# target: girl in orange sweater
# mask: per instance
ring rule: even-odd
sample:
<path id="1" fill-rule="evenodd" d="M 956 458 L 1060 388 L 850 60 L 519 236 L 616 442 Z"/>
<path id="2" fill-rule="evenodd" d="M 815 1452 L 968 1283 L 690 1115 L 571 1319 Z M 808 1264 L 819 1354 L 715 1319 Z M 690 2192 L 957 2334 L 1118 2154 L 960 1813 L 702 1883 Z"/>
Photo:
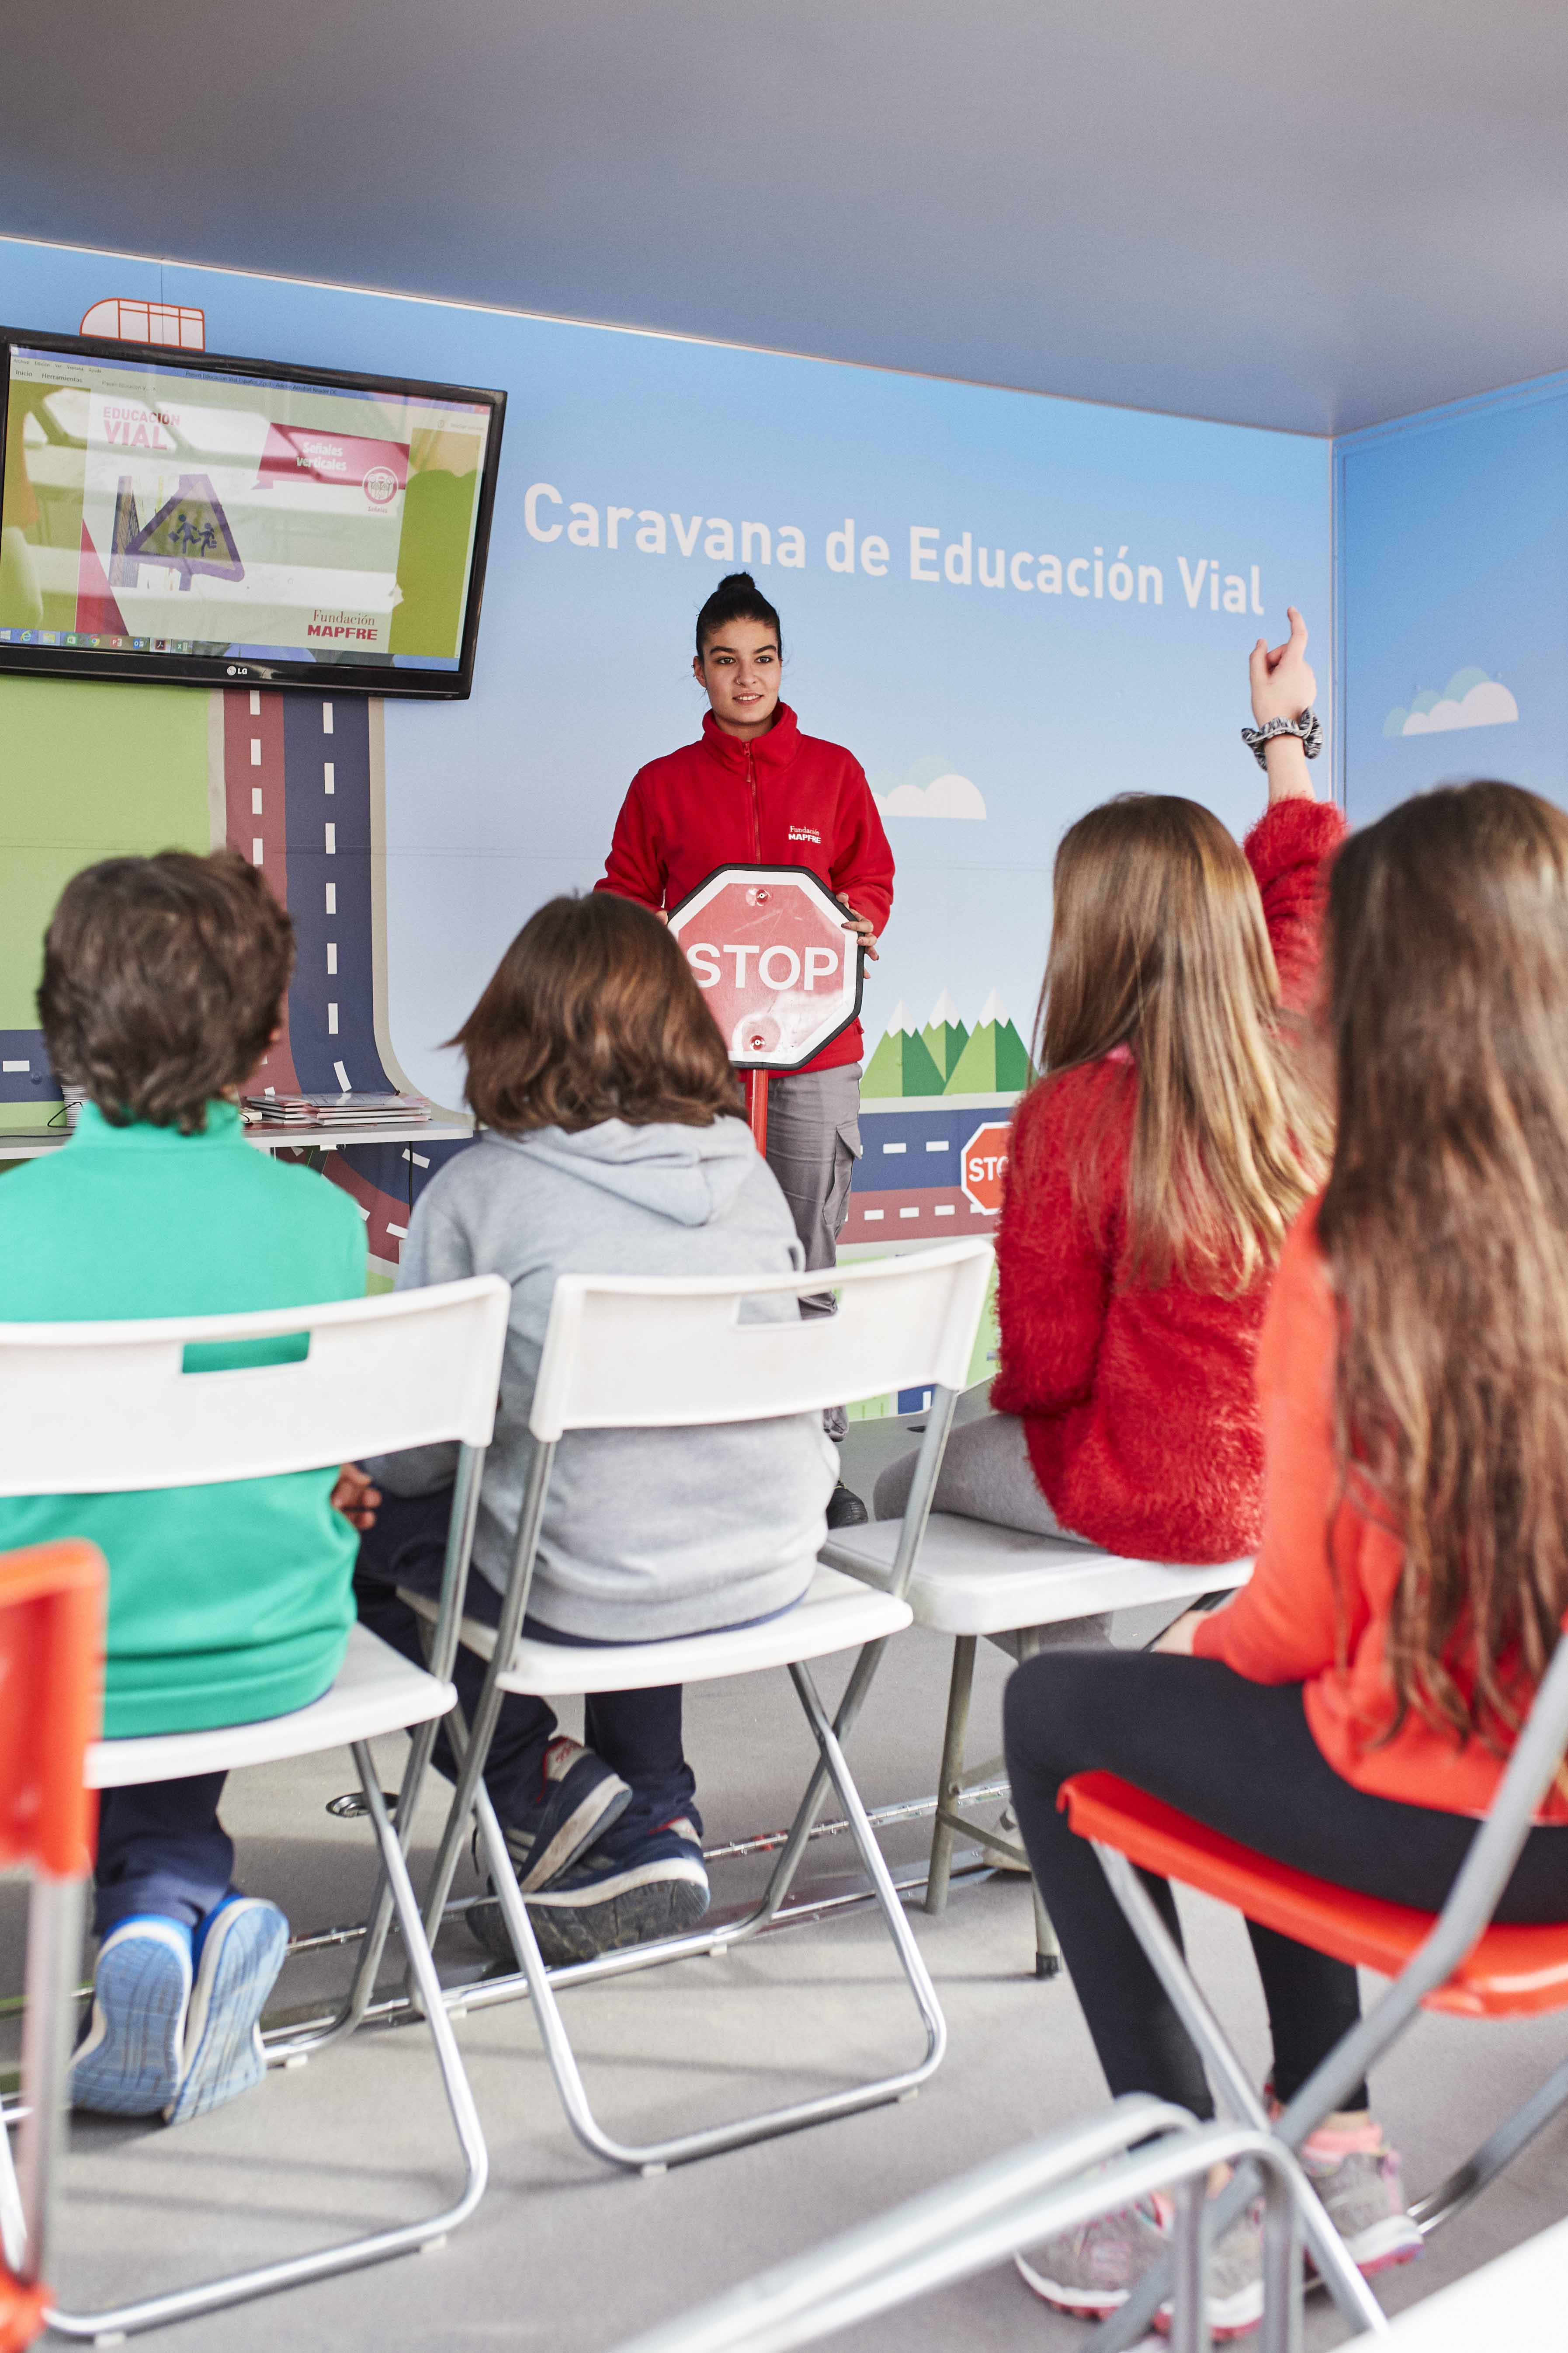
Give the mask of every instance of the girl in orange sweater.
<path id="1" fill-rule="evenodd" d="M 1331 876 L 1327 937 L 1338 1134 L 1328 1188 L 1292 1227 L 1275 1278 L 1258 1357 L 1266 1449 L 1264 1538 L 1253 1580 L 1226 1609 L 1177 1621 L 1152 1653 L 1044 1654 L 1018 1670 L 1006 1693 L 1007 1758 L 1019 1822 L 1112 2092 L 1148 2091 L 1213 2114 L 1199 2059 L 1115 1904 L 1091 1850 L 1055 1810 L 1059 1784 L 1083 1769 L 1108 1768 L 1256 1851 L 1350 1888 L 1429 1912 L 1443 1905 L 1568 1608 L 1568 816 L 1513 786 L 1479 782 L 1409 801 L 1345 844 Z M 1417 2253 L 1394 2156 L 1367 2107 L 1359 2103 L 1318 2129 L 1304 2152 L 1323 2200 L 1364 2271 Z M 1360 2014 L 1353 1969 L 1249 1923 L 1271 2021 L 1274 2096 L 1288 2101 Z M 1054 2305 L 1087 2315 L 1110 2309 L 1162 2243 L 1159 2218 L 1137 2209 L 1020 2259 L 1026 2278 Z M 1516 1924 L 1568 1919 L 1568 1801 L 1552 1792 L 1495 1915 Z M 1239 2334 L 1260 2301 L 1244 2223 L 1222 2243 L 1222 2329 Z M 1170 1888 L 1152 1883 L 1174 1930 Z"/>

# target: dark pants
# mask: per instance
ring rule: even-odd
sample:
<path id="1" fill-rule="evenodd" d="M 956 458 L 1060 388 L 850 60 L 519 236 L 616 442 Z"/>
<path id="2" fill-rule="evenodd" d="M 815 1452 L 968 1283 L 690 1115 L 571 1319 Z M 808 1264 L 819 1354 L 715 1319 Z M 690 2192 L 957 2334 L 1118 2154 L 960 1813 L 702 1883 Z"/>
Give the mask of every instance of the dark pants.
<path id="1" fill-rule="evenodd" d="M 702 1828 L 693 1802 L 696 1782 L 682 1751 L 682 1687 L 591 1694 L 584 1701 L 585 1744 L 632 1788 L 632 1803 L 600 1843 L 607 1855 L 622 1860 L 661 1825 L 683 1816 Z M 422 1497 L 384 1496 L 374 1527 L 363 1536 L 353 1586 L 359 1619 L 374 1632 L 414 1663 L 425 1663 L 418 1617 L 396 1594 L 400 1587 L 435 1599 L 440 1591 L 452 1489 Z M 557 1731 L 557 1718 L 542 1698 L 504 1694 L 483 1778 L 502 1825 L 526 1826 L 541 1802 L 545 1748 Z M 486 1662 L 459 1646 L 452 1677 L 466 1720 L 472 1722 L 485 1677 Z M 466 1614 L 490 1625 L 498 1624 L 502 1597 L 477 1569 L 470 1571 L 465 1600 Z M 585 1650 L 607 1645 L 555 1631 L 529 1617 L 523 1629 L 530 1638 Z M 454 1757 L 444 1731 L 438 1736 L 432 1761 L 447 1779 L 456 1779 Z"/>
<path id="2" fill-rule="evenodd" d="M 194 1929 L 230 1890 L 234 1849 L 217 1817 L 226 1774 L 218 1772 L 198 1777 L 103 1790 L 100 1800 L 95 1879 L 94 1931 L 101 1939 L 133 1914 L 153 1914 L 173 1918 Z"/>
<path id="3" fill-rule="evenodd" d="M 1300 1686 L 1254 1684 L 1216 1662 L 1152 1653 L 1075 1651 L 1040 1654 L 1017 1669 L 1005 1694 L 1005 1746 L 1014 1805 L 1041 1895 L 1050 1915 L 1112 2094 L 1142 2091 L 1180 2104 L 1205 2119 L 1214 2110 L 1200 2059 L 1115 1901 L 1090 1844 L 1072 1832 L 1056 1805 L 1060 1783 L 1080 1771 L 1108 1770 L 1265 1856 L 1362 1893 L 1431 1913 L 1441 1908 L 1478 1828 L 1474 1819 L 1367 1795 L 1332 1771 L 1306 1724 Z M 1274 2053 L 1273 2091 L 1287 2102 L 1360 2016 L 1356 1970 L 1251 1922 L 1247 1926 L 1267 2001 Z M 1500 1922 L 1529 1925 L 1568 1920 L 1568 1826 L 1532 1830 L 1494 1915 Z M 1180 1933 L 1169 1883 L 1145 1874 L 1145 1883 L 1179 1944 Z M 1366 2105 L 1364 2085 L 1345 2105 Z"/>
<path id="4" fill-rule="evenodd" d="M 195 1926 L 229 1893 L 235 1850 L 217 1816 L 226 1775 L 222 1774 L 105 1790 L 100 1802 L 93 1926 L 101 1938 L 130 1915 L 151 1913 Z M 608 1857 L 624 1861 L 659 1826 L 684 1815 L 700 1833 L 693 1776 L 682 1752 L 682 1688 L 678 1686 L 589 1696 L 584 1703 L 586 1744 L 632 1788 L 632 1802 L 600 1843 Z M 353 1592 L 360 1620 L 413 1663 L 425 1664 L 418 1618 L 396 1595 L 398 1586 L 434 1597 L 439 1593 L 452 1490 L 422 1498 L 385 1497 L 374 1529 L 362 1539 Z M 504 1694 L 484 1780 L 503 1824 L 526 1824 L 541 1801 L 545 1746 L 557 1730 L 555 1715 L 541 1698 Z M 453 1674 L 462 1709 L 471 1722 L 485 1674 L 484 1662 L 459 1647 Z M 498 1623 L 501 1599 L 488 1580 L 472 1572 L 464 1604 L 468 1616 Z M 603 1647 L 530 1620 L 529 1636 L 574 1648 Z M 453 1757 L 444 1732 L 438 1737 L 433 1762 L 448 1779 L 456 1778 Z"/>

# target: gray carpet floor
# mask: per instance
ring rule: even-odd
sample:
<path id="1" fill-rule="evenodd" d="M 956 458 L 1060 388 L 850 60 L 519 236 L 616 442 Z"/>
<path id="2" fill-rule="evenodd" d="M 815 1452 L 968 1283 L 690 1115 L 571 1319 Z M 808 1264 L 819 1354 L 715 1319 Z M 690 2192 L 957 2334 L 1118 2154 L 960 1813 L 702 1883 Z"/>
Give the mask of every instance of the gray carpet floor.
<path id="1" fill-rule="evenodd" d="M 1069 1982 L 1035 1980 L 1029 1889 L 1021 1879 L 977 1873 L 957 1883 L 945 1917 L 910 1915 L 943 2000 L 952 2039 L 946 2063 L 919 2098 L 646 2180 L 608 2172 L 579 2148 L 560 2112 L 526 2002 L 470 2013 L 458 2028 L 491 2150 L 491 2188 L 475 2220 L 443 2249 L 179 2327 L 166 2340 L 188 2353 L 259 2353 L 282 2342 L 338 2353 L 496 2346 L 605 2353 L 635 2332 L 1100 2102 L 1105 2094 Z M 201 2276 L 437 2207 L 456 2178 L 445 2111 L 422 2031 L 382 2029 L 180 2130 L 77 2122 L 53 2268 L 61 2295 L 78 2307 Z M 913 2011 L 875 1914 L 852 1908 L 772 1934 L 724 1961 L 700 1960 L 568 1995 L 565 2006 L 592 2092 L 610 2129 L 636 2137 L 717 2119 L 904 2064 L 921 2047 Z M 1378 2073 L 1374 2097 L 1405 2158 L 1412 2195 L 1435 2180 L 1563 2057 L 1568 2033 L 1548 2018 L 1499 2026 L 1424 2020 Z M 324 1810 L 353 1780 L 346 1758 L 326 1757 L 236 1778 L 227 1808 L 246 1887 L 282 1903 L 298 1934 L 354 1922 L 374 1876 L 365 1829 Z M 809 1767 L 811 1746 L 785 1678 L 691 1691 L 688 1736 L 711 1845 L 784 1825 Z M 944 1642 L 917 1630 L 892 1645 L 852 1743 L 851 1760 L 868 1804 L 888 1804 L 933 1788 L 949 1657 Z M 838 2337 L 859 2353 L 986 2353 L 1085 2346 L 1088 2331 L 1041 2308 L 1007 2266 Z M 1414 2265 L 1379 2283 L 1387 2307 L 1400 2308 L 1568 2213 L 1568 2126 L 1557 2125 Z M 1236 1917 L 1191 1897 L 1183 1904 L 1197 1969 L 1260 2077 L 1268 2062 L 1265 2021 L 1243 1930 Z M 346 1964 L 341 1947 L 292 1961 L 277 1992 L 277 2010 L 309 2012 Z M 812 1847 L 805 1893 L 854 1892 L 853 1857 L 842 1837 Z M 23 1890 L 0 1885 L 0 1984 L 20 1985 Z M 976 1684 L 975 1743 L 994 1745 L 1006 1660 L 988 1650 Z M 847 1448 L 847 1472 L 864 1487 L 902 1436 L 862 1425 Z M 758 1883 L 763 1864 L 743 1857 L 715 1868 L 715 1905 L 739 1905 Z M 439 1957 L 450 1976 L 476 1976 L 481 1958 L 457 1922 L 444 1931 Z M 884 1849 L 896 1870 L 918 1865 L 928 1831 L 910 1822 L 889 1829 Z M 1315 2353 L 1348 2334 L 1321 2298 L 1310 2307 L 1306 2344 Z M 386 1743 L 384 1779 L 395 1786 L 401 1743 Z M 419 1824 L 422 1853 L 438 1827 L 433 1805 Z"/>

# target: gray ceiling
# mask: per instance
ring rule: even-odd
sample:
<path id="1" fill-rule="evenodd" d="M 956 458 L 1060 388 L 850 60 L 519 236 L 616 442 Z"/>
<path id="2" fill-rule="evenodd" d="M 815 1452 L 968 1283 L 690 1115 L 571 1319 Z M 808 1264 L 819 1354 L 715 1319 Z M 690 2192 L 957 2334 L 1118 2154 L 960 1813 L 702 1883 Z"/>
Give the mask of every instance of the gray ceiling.
<path id="1" fill-rule="evenodd" d="M 1568 365 L 1568 8 L 1542 0 L 273 0 L 6 1 L 0 12 L 0 230 L 683 332 L 1148 407 L 1324 434 Z"/>

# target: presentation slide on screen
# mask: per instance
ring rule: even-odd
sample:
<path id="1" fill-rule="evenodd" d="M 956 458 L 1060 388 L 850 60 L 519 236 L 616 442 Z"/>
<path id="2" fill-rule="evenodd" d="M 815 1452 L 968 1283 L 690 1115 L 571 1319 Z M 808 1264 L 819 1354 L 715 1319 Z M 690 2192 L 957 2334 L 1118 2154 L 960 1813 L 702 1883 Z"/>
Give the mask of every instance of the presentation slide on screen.
<path id="1" fill-rule="evenodd" d="M 489 413 L 485 406 L 235 375 L 154 361 L 99 360 L 18 347 L 12 353 L 3 507 L 8 556 L 0 599 L 0 641 L 157 653 L 239 653 L 261 659 L 349 659 L 458 670 Z"/>

